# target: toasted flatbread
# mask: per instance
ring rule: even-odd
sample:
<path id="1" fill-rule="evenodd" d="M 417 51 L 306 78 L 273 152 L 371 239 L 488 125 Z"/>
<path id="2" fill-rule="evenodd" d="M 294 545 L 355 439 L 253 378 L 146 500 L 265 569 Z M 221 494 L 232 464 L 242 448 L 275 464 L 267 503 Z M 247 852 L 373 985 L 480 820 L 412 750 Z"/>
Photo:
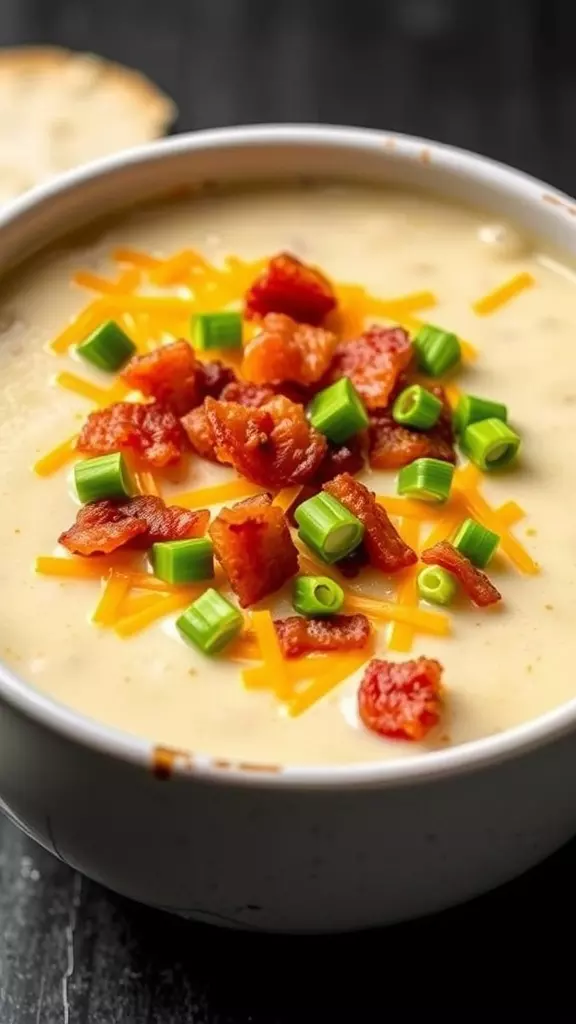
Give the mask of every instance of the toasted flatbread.
<path id="1" fill-rule="evenodd" d="M 0 50 L 0 203 L 6 202 L 35 185 L 52 178 L 59 173 L 105 155 L 131 147 L 165 134 L 178 114 L 174 102 L 141 73 L 90 54 L 73 52 L 63 49 L 30 46 Z"/>

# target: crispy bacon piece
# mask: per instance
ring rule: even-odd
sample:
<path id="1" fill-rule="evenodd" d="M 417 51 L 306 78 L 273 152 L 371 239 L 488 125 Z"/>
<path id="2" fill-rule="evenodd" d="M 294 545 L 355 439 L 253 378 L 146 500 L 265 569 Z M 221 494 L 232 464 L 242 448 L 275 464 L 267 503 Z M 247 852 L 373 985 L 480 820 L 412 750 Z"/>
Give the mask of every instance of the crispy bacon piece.
<path id="1" fill-rule="evenodd" d="M 323 485 L 323 489 L 334 497 L 365 525 L 364 543 L 371 564 L 376 568 L 386 573 L 393 573 L 416 563 L 418 559 L 416 553 L 403 541 L 390 520 L 385 510 L 377 504 L 374 493 L 346 472 Z"/>
<path id="2" fill-rule="evenodd" d="M 217 458 L 214 443 L 214 437 L 209 423 L 207 417 L 204 404 L 192 410 L 185 416 L 181 420 L 182 425 L 195 452 L 203 458 L 217 462 Z"/>
<path id="3" fill-rule="evenodd" d="M 362 469 L 364 464 L 364 459 L 361 442 L 356 436 L 341 445 L 335 445 L 329 441 L 326 453 L 314 478 L 315 483 L 322 484 L 342 473 L 354 475 Z"/>
<path id="4" fill-rule="evenodd" d="M 281 396 L 277 396 L 259 408 L 247 408 L 236 403 L 206 399 L 205 406 L 207 420 L 214 438 L 216 455 L 219 461 L 233 466 L 250 481 L 273 490 L 306 481 L 314 475 L 326 451 L 326 438 L 308 424 L 302 407 Z"/>
<path id="5" fill-rule="evenodd" d="M 156 402 L 150 404 L 119 402 L 91 413 L 81 431 L 77 444 L 78 450 L 94 455 L 107 454 L 123 450 L 131 450 L 150 466 L 160 468 L 178 462 L 187 447 L 187 439 L 180 422 L 171 408 Z"/>
<path id="6" fill-rule="evenodd" d="M 180 416 L 202 403 L 206 396 L 218 397 L 225 386 L 235 380 L 235 373 L 216 361 L 203 363 L 198 361 L 192 348 L 186 340 L 180 339 L 172 343 L 161 346 L 151 352 L 133 357 L 121 373 L 121 377 L 128 386 L 170 407 Z"/>
<path id="7" fill-rule="evenodd" d="M 244 350 L 242 370 L 245 377 L 256 384 L 292 382 L 306 386 L 315 383 L 326 373 L 337 343 L 335 334 L 322 328 L 299 323 L 282 313 L 271 313 L 264 318 L 261 331 L 249 341 Z"/>
<path id="8" fill-rule="evenodd" d="M 320 618 L 316 619 L 296 616 L 275 620 L 274 623 L 284 658 L 295 658 L 311 652 L 324 651 L 347 651 L 361 649 L 367 645 L 371 630 L 368 619 L 362 613 L 352 615 L 334 615 L 324 619 Z"/>
<path id="9" fill-rule="evenodd" d="M 300 322 L 318 326 L 328 313 L 336 307 L 336 299 L 329 281 L 315 268 L 308 266 L 289 253 L 280 253 L 271 259 L 268 265 L 251 286 L 245 296 L 245 314 L 248 319 L 263 317 L 270 313 L 283 313 Z"/>
<path id="10" fill-rule="evenodd" d="M 372 414 L 369 432 L 370 464 L 373 468 L 384 469 L 400 468 L 419 458 L 434 458 L 455 464 L 456 456 L 451 411 L 442 388 L 438 386 L 431 386 L 429 390 L 443 401 L 443 409 L 436 425 L 426 432 L 412 430 L 395 422 L 390 411 L 378 410 Z"/>
<path id="11" fill-rule="evenodd" d="M 438 565 L 455 576 L 473 603 L 479 607 L 485 607 L 496 603 L 501 600 L 501 595 L 491 582 L 485 573 L 473 565 L 471 561 L 459 551 L 448 541 L 442 541 L 421 553 L 421 560 L 427 565 Z"/>
<path id="12" fill-rule="evenodd" d="M 259 407 L 275 396 L 275 391 L 270 387 L 266 385 L 258 385 L 253 383 L 236 380 L 225 387 L 220 396 L 220 400 L 234 402 L 247 407 Z"/>
<path id="13" fill-rule="evenodd" d="M 388 738 L 420 741 L 439 722 L 441 711 L 441 683 L 442 667 L 437 660 L 421 657 L 415 660 L 399 663 L 373 659 L 367 667 L 358 691 L 358 707 L 360 719 L 368 729 Z"/>
<path id="14" fill-rule="evenodd" d="M 326 383 L 332 383 L 344 376 L 349 377 L 364 401 L 368 409 L 381 409 L 386 407 L 399 375 L 407 368 L 412 358 L 412 345 L 406 332 L 401 327 L 389 328 L 374 326 L 357 339 L 340 342 L 336 349 L 327 377 Z"/>
<path id="15" fill-rule="evenodd" d="M 216 556 L 221 564 L 242 607 L 250 606 L 277 590 L 298 571 L 298 553 L 292 541 L 286 519 L 281 509 L 271 504 L 268 495 L 221 510 L 209 528 Z"/>
<path id="16" fill-rule="evenodd" d="M 208 510 L 192 511 L 175 506 L 166 506 L 161 498 L 149 495 L 143 495 L 118 503 L 106 500 L 92 503 L 79 509 L 75 524 L 59 536 L 59 543 L 75 554 L 85 556 L 96 554 L 110 553 L 124 546 L 148 548 L 157 541 L 177 540 L 201 536 L 205 533 L 210 517 Z"/>

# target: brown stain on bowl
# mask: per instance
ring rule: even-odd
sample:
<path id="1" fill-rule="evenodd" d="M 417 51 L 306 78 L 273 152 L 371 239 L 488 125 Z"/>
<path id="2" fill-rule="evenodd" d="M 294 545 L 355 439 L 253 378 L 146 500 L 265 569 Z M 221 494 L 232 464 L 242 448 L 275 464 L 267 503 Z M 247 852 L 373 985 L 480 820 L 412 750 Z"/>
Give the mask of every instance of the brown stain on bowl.
<path id="1" fill-rule="evenodd" d="M 218 770 L 223 771 L 239 771 L 249 773 L 274 774 L 279 774 L 282 770 L 281 766 L 276 764 L 257 763 L 247 762 L 236 762 L 220 758 L 213 761 L 213 767 Z"/>
<path id="2" fill-rule="evenodd" d="M 394 138 L 386 137 L 383 141 L 383 148 L 389 152 L 393 152 L 396 150 L 397 144 L 396 140 Z"/>
<path id="3" fill-rule="evenodd" d="M 576 216 L 576 204 L 568 202 L 550 193 L 543 193 L 541 197 L 542 201 L 543 201 L 550 205 L 564 209 L 570 216 Z"/>
<path id="4" fill-rule="evenodd" d="M 423 164 L 427 165 L 431 163 L 432 159 L 432 154 L 430 148 L 424 147 L 419 154 L 419 161 Z"/>
<path id="5" fill-rule="evenodd" d="M 193 755 L 187 751 L 161 746 L 156 746 L 152 753 L 151 769 L 154 776 L 158 781 L 168 781 L 174 773 L 177 764 L 180 763 L 188 769 L 193 765 Z"/>

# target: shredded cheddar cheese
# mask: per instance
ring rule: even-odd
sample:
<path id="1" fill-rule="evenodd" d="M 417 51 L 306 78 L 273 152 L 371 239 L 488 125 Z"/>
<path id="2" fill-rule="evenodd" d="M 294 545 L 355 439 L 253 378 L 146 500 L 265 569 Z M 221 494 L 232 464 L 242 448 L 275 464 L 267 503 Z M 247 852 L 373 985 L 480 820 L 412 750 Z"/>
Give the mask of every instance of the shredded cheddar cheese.
<path id="1" fill-rule="evenodd" d="M 99 406 L 104 407 L 122 399 L 128 393 L 128 389 L 119 381 L 109 388 L 105 389 L 70 372 L 66 371 L 56 374 L 55 383 L 59 386 L 93 402 Z"/>
<path id="2" fill-rule="evenodd" d="M 285 512 L 287 512 L 297 499 L 302 490 L 302 485 L 294 485 L 280 490 L 273 500 L 272 504 L 278 506 Z"/>
<path id="3" fill-rule="evenodd" d="M 472 304 L 473 311 L 479 316 L 490 315 L 522 292 L 534 286 L 536 282 L 531 273 L 524 271 L 517 274 Z"/>
<path id="4" fill-rule="evenodd" d="M 128 575 L 112 570 L 105 584 L 103 592 L 92 617 L 92 621 L 103 626 L 109 625 L 115 621 L 119 609 L 131 585 L 131 581 Z"/>
<path id="5" fill-rule="evenodd" d="M 112 281 L 89 272 L 79 271 L 72 276 L 72 282 L 80 287 L 95 291 L 101 294 L 120 294 L 132 292 L 140 283 L 140 273 L 137 269 L 133 268 L 122 273 L 117 280 Z"/>
<path id="6" fill-rule="evenodd" d="M 323 672 L 305 689 L 293 696 L 288 703 L 288 712 L 291 717 L 295 717 L 301 714 L 330 693 L 333 689 L 365 664 L 367 658 L 365 654 L 356 655 L 342 655 L 335 659 L 337 663 L 334 669 Z"/>
<path id="7" fill-rule="evenodd" d="M 117 620 L 114 627 L 117 634 L 124 638 L 134 635 L 160 619 L 188 605 L 201 593 L 204 588 L 194 587 L 180 588 L 180 591 L 161 596 L 151 605 Z"/>
<path id="8" fill-rule="evenodd" d="M 76 443 L 78 438 L 78 434 L 74 434 L 36 461 L 32 469 L 38 476 L 45 477 L 49 476 L 56 472 L 70 462 L 76 456 Z"/>
<path id="9" fill-rule="evenodd" d="M 286 666 L 271 614 L 268 610 L 254 611 L 251 616 L 251 625 L 258 643 L 263 664 L 268 676 L 269 682 L 278 698 L 282 700 L 286 699 L 290 692 L 290 682 L 286 670 Z M 245 670 L 243 677 L 246 685 L 250 685 L 246 675 L 253 670 Z"/>
<path id="10" fill-rule="evenodd" d="M 127 247 L 119 247 L 112 251 L 112 257 L 115 261 L 128 264 L 146 270 L 151 270 L 161 265 L 162 261 L 146 253 Z"/>
<path id="11" fill-rule="evenodd" d="M 73 345 L 82 341 L 105 320 L 108 309 L 105 299 L 96 299 L 58 335 L 52 342 L 50 348 L 56 354 L 63 354 Z"/>
<path id="12" fill-rule="evenodd" d="M 254 495 L 266 493 L 264 489 L 242 478 L 238 478 L 220 485 L 199 489 L 195 491 L 176 494 L 167 498 L 167 504 L 179 506 L 190 509 L 195 509 L 249 497 Z"/>
<path id="13" fill-rule="evenodd" d="M 417 584 L 418 564 L 404 570 L 398 586 L 396 602 L 404 607 L 413 608 L 418 607 L 419 599 Z M 409 623 L 396 623 L 391 626 L 388 645 L 391 650 L 407 652 L 411 650 L 415 631 L 413 626 Z M 418 551 L 420 528 L 419 522 L 411 517 L 401 520 L 399 527 L 399 532 L 406 544 L 415 551 Z"/>

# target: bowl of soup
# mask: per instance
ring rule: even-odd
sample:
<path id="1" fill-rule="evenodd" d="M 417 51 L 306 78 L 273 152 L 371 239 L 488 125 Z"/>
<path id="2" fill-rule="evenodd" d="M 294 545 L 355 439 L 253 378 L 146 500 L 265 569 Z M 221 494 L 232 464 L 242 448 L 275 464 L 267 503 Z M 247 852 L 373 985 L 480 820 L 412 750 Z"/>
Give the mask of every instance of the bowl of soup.
<path id="1" fill-rule="evenodd" d="M 4 600 L 0 640 L 0 802 L 8 817 L 64 862 L 129 898 L 196 920 L 249 930 L 328 933 L 377 926 L 440 910 L 501 884 L 544 858 L 574 833 L 576 808 L 569 782 L 576 762 L 576 688 L 571 671 L 576 543 L 571 504 L 576 377 L 569 350 L 576 323 L 575 204 L 561 193 L 513 169 L 453 148 L 390 133 L 314 126 L 265 126 L 211 131 L 176 137 L 72 172 L 16 202 L 0 218 L 1 321 L 0 470 L 3 502 L 0 571 Z"/>

